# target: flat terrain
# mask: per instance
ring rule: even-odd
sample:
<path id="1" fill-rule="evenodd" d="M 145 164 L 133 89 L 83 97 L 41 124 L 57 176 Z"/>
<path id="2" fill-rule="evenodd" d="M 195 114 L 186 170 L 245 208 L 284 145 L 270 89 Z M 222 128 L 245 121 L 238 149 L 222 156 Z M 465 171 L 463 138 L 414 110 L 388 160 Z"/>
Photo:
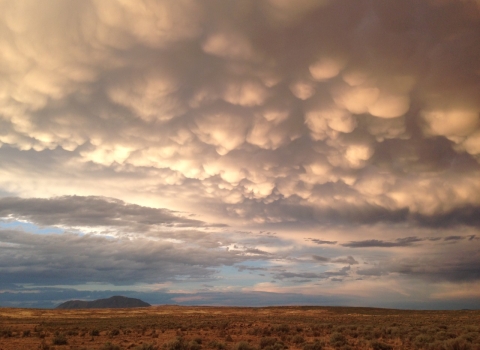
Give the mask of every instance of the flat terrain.
<path id="1" fill-rule="evenodd" d="M 480 349 L 480 311 L 415 311 L 363 308 L 333 307 L 279 307 L 257 308 L 154 306 L 150 308 L 66 310 L 0 308 L 0 350 L 38 349 L 42 350 L 63 349 L 92 349 L 115 350 L 122 349 L 209 350 L 261 350 L 379 349 L 443 349 L 447 350 Z"/>

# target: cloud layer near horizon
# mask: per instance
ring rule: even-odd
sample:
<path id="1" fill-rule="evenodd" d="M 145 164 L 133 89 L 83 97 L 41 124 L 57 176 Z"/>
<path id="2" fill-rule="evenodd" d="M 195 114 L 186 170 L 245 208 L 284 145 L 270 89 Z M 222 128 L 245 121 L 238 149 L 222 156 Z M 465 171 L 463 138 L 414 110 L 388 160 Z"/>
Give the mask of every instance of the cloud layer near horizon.
<path id="1" fill-rule="evenodd" d="M 0 215 L 6 223 L 15 221 L 64 230 L 62 236 L 42 236 L 5 226 L 0 242 L 2 251 L 31 240 L 46 251 L 22 249 L 24 260 L 37 265 L 51 245 L 64 252 L 60 237 L 74 244 L 111 247 L 97 252 L 99 261 L 112 261 L 111 250 L 134 256 L 127 240 L 137 240 L 138 249 L 152 240 L 157 229 L 168 240 L 152 245 L 152 263 L 142 274 L 134 268 L 128 283 L 153 281 L 158 269 L 157 283 L 175 280 L 176 276 L 226 276 L 221 268 L 242 265 L 254 255 L 260 261 L 248 268 L 266 268 L 265 278 L 242 285 L 253 290 L 277 291 L 307 284 L 303 291 L 313 291 L 315 278 L 343 284 L 346 294 L 359 278 L 385 283 L 399 275 L 445 283 L 478 283 L 480 206 L 480 9 L 479 1 L 427 0 L 416 1 L 374 0 L 260 0 L 230 1 L 160 0 L 124 1 L 85 0 L 0 1 Z M 193 259 L 177 264 L 173 256 L 165 255 L 168 262 L 153 259 L 165 249 Z M 20 263 L 11 253 L 12 264 L 2 263 L 2 275 Z M 77 266 L 92 262 L 92 276 L 104 276 L 90 258 Z M 22 277 L 22 281 L 45 278 L 40 274 Z M 188 253 L 178 240 L 197 250 Z M 210 265 L 200 258 L 213 253 Z"/>

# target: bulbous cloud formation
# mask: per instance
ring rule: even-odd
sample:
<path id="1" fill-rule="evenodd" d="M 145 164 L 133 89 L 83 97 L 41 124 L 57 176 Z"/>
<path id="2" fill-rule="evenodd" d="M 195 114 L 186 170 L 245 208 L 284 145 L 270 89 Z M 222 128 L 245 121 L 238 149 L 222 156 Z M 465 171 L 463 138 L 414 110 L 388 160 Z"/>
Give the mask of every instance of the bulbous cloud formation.
<path id="1" fill-rule="evenodd" d="M 480 205 L 480 13 L 478 0 L 433 0 L 335 0 L 249 0 L 241 1 L 151 0 L 131 1 L 89 0 L 0 1 L 0 121 L 1 193 L 30 197 L 71 194 L 105 195 L 140 202 L 143 197 L 174 200 L 189 197 L 189 208 L 196 207 L 202 212 L 258 223 L 311 220 L 348 221 L 349 215 L 365 217 L 360 222 L 376 222 L 391 217 L 444 217 L 468 207 L 475 213 Z"/>

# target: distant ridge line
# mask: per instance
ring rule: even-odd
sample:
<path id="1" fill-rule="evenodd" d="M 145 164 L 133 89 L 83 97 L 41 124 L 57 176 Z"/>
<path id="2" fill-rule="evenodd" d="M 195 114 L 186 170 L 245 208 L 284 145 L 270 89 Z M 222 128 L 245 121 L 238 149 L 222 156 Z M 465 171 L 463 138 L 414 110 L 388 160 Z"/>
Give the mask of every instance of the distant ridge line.
<path id="1" fill-rule="evenodd" d="M 57 306 L 56 309 L 82 309 L 105 308 L 130 308 L 147 307 L 151 306 L 151 305 L 139 299 L 134 298 L 130 298 L 122 296 L 114 296 L 104 299 L 98 299 L 93 301 L 71 300 L 63 303 Z"/>

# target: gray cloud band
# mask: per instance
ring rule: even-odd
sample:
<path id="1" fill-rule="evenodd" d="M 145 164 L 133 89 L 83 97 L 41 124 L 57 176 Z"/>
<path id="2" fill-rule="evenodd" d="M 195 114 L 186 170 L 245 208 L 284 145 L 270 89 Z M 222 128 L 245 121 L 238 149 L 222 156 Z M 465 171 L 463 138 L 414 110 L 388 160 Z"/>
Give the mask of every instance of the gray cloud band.
<path id="1" fill-rule="evenodd" d="M 480 55 L 478 1 L 303 1 L 293 3 L 276 0 L 230 2 L 214 1 L 143 1 L 136 5 L 106 1 L 68 1 L 48 0 L 49 3 L 1 1 L 0 25 L 3 81 L 0 87 L 0 137 L 2 164 L 12 164 L 16 172 L 5 172 L 0 185 L 6 193 L 34 196 L 38 182 L 47 187 L 52 181 L 65 186 L 74 175 L 79 188 L 87 186 L 92 194 L 108 190 L 114 183 L 98 188 L 92 179 L 101 177 L 110 180 L 136 172 L 138 181 L 123 181 L 125 192 L 141 191 L 174 198 L 181 190 L 190 192 L 198 203 L 209 201 L 206 211 L 224 207 L 225 216 L 267 222 L 279 222 L 285 213 L 266 210 L 255 215 L 248 208 L 258 201 L 269 207 L 281 202 L 316 210 L 375 207 L 380 215 L 405 211 L 428 221 L 430 217 L 448 216 L 470 207 L 472 215 L 457 220 L 477 224 L 480 184 L 479 75 Z M 39 164 L 34 182 L 29 167 L 16 158 L 29 157 L 33 151 Z M 25 186 L 20 190 L 14 185 L 20 176 Z M 300 209 L 293 220 L 302 220 Z"/>

